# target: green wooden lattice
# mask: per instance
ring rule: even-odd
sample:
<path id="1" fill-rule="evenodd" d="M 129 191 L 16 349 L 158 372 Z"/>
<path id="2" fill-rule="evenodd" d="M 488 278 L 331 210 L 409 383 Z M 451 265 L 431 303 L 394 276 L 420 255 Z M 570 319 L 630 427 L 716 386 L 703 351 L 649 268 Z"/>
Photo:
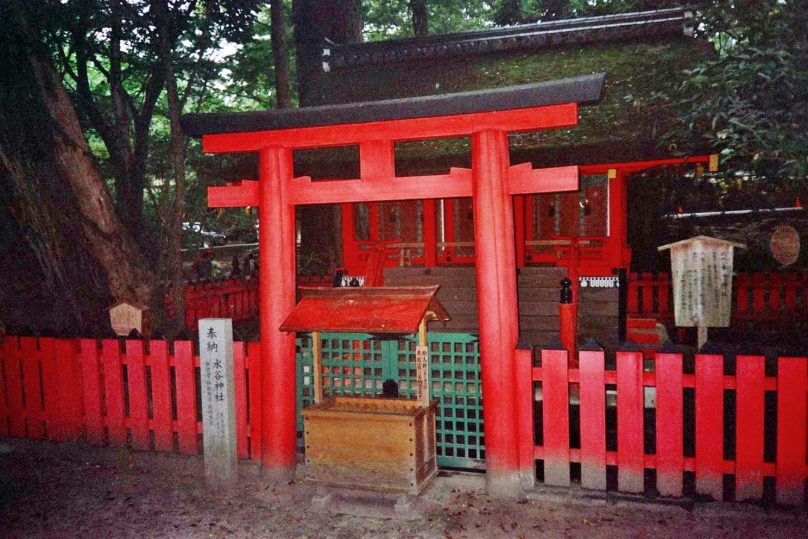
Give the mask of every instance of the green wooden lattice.
<path id="1" fill-rule="evenodd" d="M 439 400 L 436 422 L 437 454 L 439 466 L 473 469 L 483 469 L 485 459 L 478 343 L 476 337 L 470 334 L 430 333 L 428 339 L 430 358 L 430 398 Z M 416 387 L 415 360 L 416 336 L 405 336 L 399 339 L 391 339 L 360 333 L 347 333 L 333 334 L 324 333 L 322 337 L 323 395 L 381 396 L 383 382 L 388 379 L 398 381 L 400 396 L 415 399 Z M 303 447 L 301 410 L 313 402 L 311 339 L 310 334 L 298 334 L 297 377 L 298 440 Z"/>

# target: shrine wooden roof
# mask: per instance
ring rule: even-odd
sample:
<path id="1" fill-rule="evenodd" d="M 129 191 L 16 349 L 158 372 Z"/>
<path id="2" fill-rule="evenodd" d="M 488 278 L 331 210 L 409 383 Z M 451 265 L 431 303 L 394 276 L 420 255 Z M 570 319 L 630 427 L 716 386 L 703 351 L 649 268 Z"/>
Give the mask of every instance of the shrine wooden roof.
<path id="1" fill-rule="evenodd" d="M 210 134 L 237 133 L 374 122 L 511 110 L 569 103 L 593 103 L 600 99 L 605 77 L 604 72 L 570 78 L 483 90 L 395 99 L 300 108 L 261 111 L 187 114 L 182 117 L 182 126 L 188 136 L 199 136 Z"/>
<path id="2" fill-rule="evenodd" d="M 425 317 L 429 320 L 449 320 L 448 314 L 435 297 L 438 286 L 426 287 L 386 287 L 300 288 L 301 299 L 280 327 L 281 331 L 296 332 L 360 332 L 390 334 L 410 334 L 418 331 L 421 320 Z"/>

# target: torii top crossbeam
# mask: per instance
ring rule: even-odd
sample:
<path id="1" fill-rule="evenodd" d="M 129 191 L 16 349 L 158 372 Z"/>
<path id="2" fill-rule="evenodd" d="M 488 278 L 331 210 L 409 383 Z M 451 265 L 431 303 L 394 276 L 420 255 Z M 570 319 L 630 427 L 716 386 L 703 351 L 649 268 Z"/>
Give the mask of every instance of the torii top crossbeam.
<path id="1" fill-rule="evenodd" d="M 518 453 L 515 396 L 514 357 L 518 331 L 512 195 L 577 190 L 578 166 L 536 170 L 529 164 L 510 166 L 508 133 L 576 126 L 579 103 L 595 103 L 601 96 L 604 74 L 485 91 L 280 111 L 185 115 L 182 125 L 189 136 L 202 136 L 206 152 L 257 152 L 259 156 L 259 180 L 208 189 L 210 207 L 259 206 L 260 272 L 261 397 L 260 426 L 262 468 L 268 476 L 284 480 L 293 476 L 296 460 L 295 337 L 279 329 L 295 305 L 295 205 L 414 199 L 472 197 L 475 235 L 481 372 L 485 417 L 486 466 L 489 489 L 494 494 L 517 495 L 522 481 L 533 477 L 533 461 Z M 460 136 L 471 137 L 471 169 L 453 169 L 447 175 L 397 177 L 395 173 L 395 142 Z M 343 145 L 359 145 L 360 178 L 317 182 L 293 176 L 292 150 Z"/>

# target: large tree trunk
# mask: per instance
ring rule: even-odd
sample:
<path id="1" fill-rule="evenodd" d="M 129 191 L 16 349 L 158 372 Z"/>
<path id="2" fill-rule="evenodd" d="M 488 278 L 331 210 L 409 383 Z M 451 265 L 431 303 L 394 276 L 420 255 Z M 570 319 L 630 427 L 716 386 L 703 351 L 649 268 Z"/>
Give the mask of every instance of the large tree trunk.
<path id="1" fill-rule="evenodd" d="M 428 19 L 427 0 L 410 0 L 410 9 L 412 17 L 413 30 L 415 35 L 420 37 L 428 35 Z"/>
<path id="2" fill-rule="evenodd" d="M 105 271 L 110 292 L 114 299 L 132 301 L 159 311 L 161 301 L 157 293 L 156 280 L 141 250 L 118 220 L 111 198 L 91 153 L 72 104 L 63 86 L 49 64 L 31 51 L 28 58 L 44 108 L 53 121 L 54 132 L 52 148 L 52 158 L 59 177 L 73 193 L 77 211 L 75 218 L 82 233 L 81 244 L 94 258 Z"/>
<path id="3" fill-rule="evenodd" d="M 297 54 L 297 75 L 300 106 L 315 106 L 323 103 L 322 86 L 322 51 L 328 40 L 335 43 L 360 42 L 362 37 L 360 0 L 294 0 L 292 12 Z"/>
<path id="4" fill-rule="evenodd" d="M 271 0 L 271 43 L 273 56 L 276 92 L 276 98 L 277 108 L 288 108 L 291 106 L 290 83 L 290 77 L 288 57 L 288 47 L 285 30 L 285 24 L 284 5 L 281 0 Z"/>

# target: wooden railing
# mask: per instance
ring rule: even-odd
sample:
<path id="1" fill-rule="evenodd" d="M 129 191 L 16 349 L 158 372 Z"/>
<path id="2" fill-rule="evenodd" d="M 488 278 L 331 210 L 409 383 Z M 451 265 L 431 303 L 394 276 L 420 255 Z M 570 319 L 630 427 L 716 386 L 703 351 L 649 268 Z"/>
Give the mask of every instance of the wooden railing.
<path id="1" fill-rule="evenodd" d="M 797 273 L 738 273 L 733 282 L 732 327 L 739 329 L 778 329 L 783 322 L 790 326 L 808 323 L 808 275 Z M 672 321 L 674 317 L 673 290 L 670 275 L 666 273 L 630 273 L 628 283 L 628 315 L 633 316 L 655 318 L 661 321 Z"/>

